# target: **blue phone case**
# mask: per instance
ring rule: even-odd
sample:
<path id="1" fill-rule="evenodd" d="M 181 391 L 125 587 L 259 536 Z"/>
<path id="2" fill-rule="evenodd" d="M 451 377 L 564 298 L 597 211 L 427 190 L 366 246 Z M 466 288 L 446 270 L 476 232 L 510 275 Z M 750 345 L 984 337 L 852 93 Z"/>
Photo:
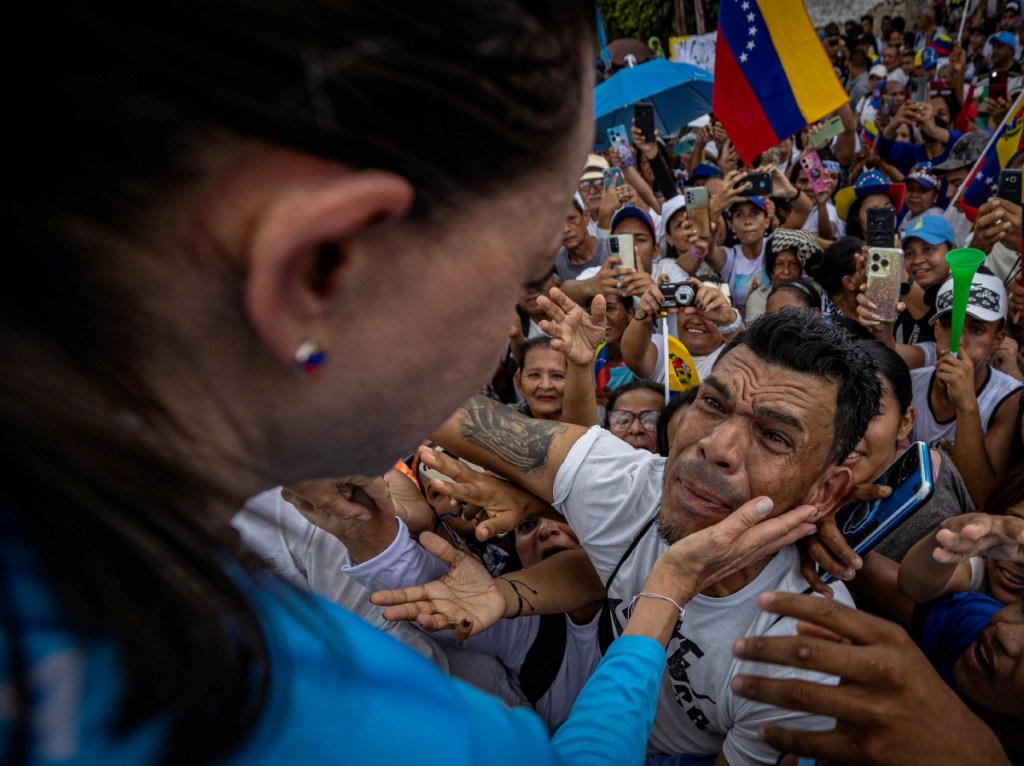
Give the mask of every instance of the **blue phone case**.
<path id="1" fill-rule="evenodd" d="M 628 145 L 630 142 L 629 133 L 627 133 L 625 126 L 621 124 L 613 127 L 607 128 L 607 133 L 610 144 L 614 147 L 618 144 Z"/>
<path id="2" fill-rule="evenodd" d="M 624 184 L 624 179 L 621 168 L 617 167 L 612 167 L 604 171 L 604 187 L 606 190 L 620 187 Z"/>
<path id="3" fill-rule="evenodd" d="M 877 477 L 874 484 L 887 484 L 894 489 L 890 497 L 871 501 L 862 501 L 843 508 L 836 513 L 835 521 L 848 543 L 860 556 L 869 551 L 916 510 L 931 498 L 934 490 L 931 467 L 931 458 L 927 445 L 920 441 L 914 443 Z M 820 577 L 825 582 L 832 582 L 835 578 L 825 572 Z"/>

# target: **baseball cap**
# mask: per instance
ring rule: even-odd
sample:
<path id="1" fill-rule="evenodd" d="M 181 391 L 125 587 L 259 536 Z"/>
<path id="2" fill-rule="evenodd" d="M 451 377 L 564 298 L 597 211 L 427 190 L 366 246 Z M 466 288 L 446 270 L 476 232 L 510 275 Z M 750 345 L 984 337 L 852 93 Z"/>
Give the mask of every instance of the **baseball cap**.
<path id="1" fill-rule="evenodd" d="M 888 71 L 884 65 L 880 64 L 875 64 L 870 68 L 869 73 L 869 77 L 873 77 L 886 78 L 888 75 Z"/>
<path id="2" fill-rule="evenodd" d="M 894 183 L 879 171 L 873 169 L 860 174 L 852 187 L 845 187 L 836 193 L 834 200 L 838 215 L 845 221 L 853 204 L 856 199 L 861 199 L 872 194 L 884 194 L 888 196 L 897 212 L 902 208 L 905 200 L 906 187 L 904 183 Z"/>
<path id="3" fill-rule="evenodd" d="M 609 164 L 605 158 L 596 154 L 589 154 L 586 165 L 580 178 L 580 181 L 602 179 L 604 170 L 609 169 Z"/>
<path id="4" fill-rule="evenodd" d="M 939 34 L 934 36 L 933 40 L 928 45 L 939 57 L 948 57 L 952 51 L 953 43 L 952 38 L 946 34 Z"/>
<path id="5" fill-rule="evenodd" d="M 686 210 L 686 198 L 682 195 L 678 195 L 668 200 L 662 207 L 662 217 L 657 223 L 657 239 L 659 240 L 665 237 L 665 232 L 669 229 L 669 225 L 672 221 L 672 217 L 681 210 Z"/>
<path id="6" fill-rule="evenodd" d="M 988 41 L 991 43 L 999 43 L 1016 49 L 1017 39 L 1011 32 L 1004 30 L 990 36 Z"/>
<path id="7" fill-rule="evenodd" d="M 655 225 L 650 215 L 636 205 L 625 205 L 616 212 L 611 221 L 611 229 L 613 230 L 624 220 L 628 218 L 634 218 L 639 220 L 647 226 L 653 238 L 656 233 Z"/>
<path id="8" fill-rule="evenodd" d="M 938 55 L 935 50 L 929 47 L 925 47 L 916 53 L 914 61 L 915 65 L 921 67 L 926 70 L 930 70 L 937 65 Z"/>
<path id="9" fill-rule="evenodd" d="M 940 184 L 939 180 L 934 174 L 931 163 L 918 163 L 905 178 L 905 182 L 913 180 L 917 182 L 927 189 L 934 189 L 938 188 Z"/>
<path id="10" fill-rule="evenodd" d="M 1006 318 L 1008 304 L 1007 291 L 1001 279 L 995 274 L 979 272 L 972 279 L 967 305 L 967 314 L 977 320 L 984 322 L 995 322 Z M 941 286 L 937 295 L 935 305 L 936 312 L 930 323 L 934 324 L 939 318 L 952 312 L 954 285 L 953 277 L 949 277 Z"/>
<path id="11" fill-rule="evenodd" d="M 759 208 L 764 211 L 766 211 L 766 200 L 764 197 L 754 196 L 745 197 L 735 202 L 730 206 L 729 211 L 730 213 L 738 206 L 747 202 L 753 203 Z"/>
<path id="12" fill-rule="evenodd" d="M 1021 9 L 1020 3 L 1015 0 L 1010 0 L 1004 4 L 1001 11 L 1002 12 L 1013 11 L 1019 13 Z"/>
<path id="13" fill-rule="evenodd" d="M 942 173 L 972 166 L 981 156 L 991 136 L 983 131 L 970 131 L 959 138 L 951 148 L 948 158 L 943 162 L 933 167 L 934 172 Z"/>
<path id="14" fill-rule="evenodd" d="M 952 225 L 941 216 L 932 214 L 920 216 L 905 232 L 901 240 L 901 246 L 905 248 L 908 241 L 915 238 L 920 239 L 931 245 L 946 243 L 955 246 L 955 235 Z"/>
<path id="15" fill-rule="evenodd" d="M 708 178 L 721 177 L 723 172 L 715 165 L 708 163 L 701 163 L 691 172 L 690 177 L 691 180 L 703 178 Z"/>

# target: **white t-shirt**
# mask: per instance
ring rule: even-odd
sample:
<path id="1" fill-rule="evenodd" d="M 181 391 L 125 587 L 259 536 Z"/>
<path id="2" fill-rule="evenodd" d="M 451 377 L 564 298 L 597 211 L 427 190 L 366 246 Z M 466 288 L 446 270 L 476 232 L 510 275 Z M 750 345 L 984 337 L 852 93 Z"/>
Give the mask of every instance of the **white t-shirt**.
<path id="1" fill-rule="evenodd" d="M 827 212 L 827 216 L 832 224 L 834 232 L 833 239 L 838 239 L 845 235 L 845 224 L 838 215 L 837 209 L 831 200 L 826 200 Z M 820 234 L 818 216 L 818 205 L 816 202 L 802 227 L 802 230 L 816 235 Z"/>
<path id="2" fill-rule="evenodd" d="M 278 487 L 250 498 L 230 523 L 239 533 L 244 543 L 264 560 L 274 572 L 296 587 L 319 594 L 343 606 L 372 625 L 417 650 L 447 670 L 448 664 L 444 653 L 434 640 L 410 623 L 388 621 L 382 616 L 383 608 L 369 602 L 370 591 L 343 572 L 341 566 L 348 558 L 348 551 L 337 538 L 308 521 L 291 505 L 282 498 Z"/>
<path id="3" fill-rule="evenodd" d="M 749 293 L 758 286 L 770 284 L 770 277 L 765 268 L 765 261 L 768 239 L 762 241 L 761 253 L 754 259 L 749 259 L 743 254 L 741 244 L 726 248 L 726 260 L 720 272 L 722 277 L 730 286 L 734 306 L 744 315 L 746 298 Z M 751 285 L 756 276 L 757 285 Z"/>
<path id="4" fill-rule="evenodd" d="M 775 764 L 780 754 L 757 738 L 757 728 L 767 721 L 798 729 L 823 730 L 834 727 L 833 719 L 793 712 L 734 696 L 729 687 L 731 678 L 739 673 L 836 683 L 838 679 L 815 672 L 738 660 L 732 654 L 732 644 L 740 637 L 750 635 L 795 635 L 795 622 L 760 611 L 755 598 L 765 590 L 803 591 L 808 585 L 799 574 L 799 556 L 792 545 L 779 552 L 750 584 L 726 598 L 695 597 L 686 607 L 685 619 L 672 636 L 649 748 L 651 753 L 711 755 L 723 752 L 730 764 Z M 595 426 L 574 444 L 557 473 L 554 485 L 554 507 L 565 515 L 606 584 L 635 538 L 648 527 L 607 588 L 616 636 L 627 621 L 630 602 L 640 590 L 656 559 L 668 548 L 652 521 L 659 513 L 665 458 L 634 448 Z M 848 592 L 841 585 L 836 590 L 836 600 L 852 606 Z"/>
<path id="5" fill-rule="evenodd" d="M 566 643 L 561 665 L 550 686 L 533 706 L 553 732 L 565 721 L 580 691 L 600 661 L 600 646 L 597 638 L 599 613 L 585 625 L 577 625 L 565 615 Z M 443 576 L 448 569 L 412 539 L 399 518 L 400 529 L 395 539 L 389 547 L 370 560 L 353 566 L 348 558 L 341 570 L 371 590 L 390 589 L 425 583 Z M 458 644 L 464 650 L 495 657 L 511 673 L 514 684 L 518 685 L 518 674 L 538 633 L 540 616 L 527 616 L 502 620 L 491 628 Z M 490 691 L 492 669 L 485 665 L 485 676 L 475 669 L 467 680 Z M 456 644 L 450 632 L 434 634 L 441 640 Z M 457 655 L 449 654 L 456 669 L 466 667 Z"/>
<path id="6" fill-rule="evenodd" d="M 934 448 L 942 449 L 939 440 L 943 438 L 954 444 L 956 438 L 956 417 L 944 422 L 938 422 L 932 409 L 930 396 L 935 377 L 935 367 L 923 367 L 910 370 L 913 389 L 912 403 L 917 415 L 910 435 L 911 441 L 924 441 Z M 1024 386 L 1014 378 L 989 366 L 988 376 L 977 393 L 978 410 L 983 433 L 987 433 L 992 424 L 992 419 L 1003 402 L 1012 396 L 1019 395 Z"/>

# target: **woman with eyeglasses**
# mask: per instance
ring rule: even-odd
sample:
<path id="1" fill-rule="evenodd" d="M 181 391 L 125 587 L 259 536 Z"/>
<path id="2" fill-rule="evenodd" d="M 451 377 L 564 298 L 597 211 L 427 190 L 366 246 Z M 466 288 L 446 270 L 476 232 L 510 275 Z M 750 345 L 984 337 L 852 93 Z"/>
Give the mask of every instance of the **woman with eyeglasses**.
<path id="1" fill-rule="evenodd" d="M 644 381 L 635 381 L 613 390 L 608 400 L 605 419 L 605 427 L 614 435 L 637 449 L 645 449 L 651 452 L 658 453 L 657 431 L 658 421 L 665 404 L 663 393 L 658 385 Z"/>

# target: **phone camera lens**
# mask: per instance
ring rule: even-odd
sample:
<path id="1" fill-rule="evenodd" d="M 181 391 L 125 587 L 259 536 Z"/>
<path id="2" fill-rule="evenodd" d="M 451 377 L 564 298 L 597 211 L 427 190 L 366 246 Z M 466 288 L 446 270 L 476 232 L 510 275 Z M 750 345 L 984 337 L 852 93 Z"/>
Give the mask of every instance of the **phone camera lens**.
<path id="1" fill-rule="evenodd" d="M 884 259 L 881 262 L 881 266 L 886 269 L 889 265 L 888 259 Z"/>
<path id="2" fill-rule="evenodd" d="M 879 269 L 879 268 L 878 264 L 872 264 L 871 269 L 873 272 L 877 272 Z"/>

